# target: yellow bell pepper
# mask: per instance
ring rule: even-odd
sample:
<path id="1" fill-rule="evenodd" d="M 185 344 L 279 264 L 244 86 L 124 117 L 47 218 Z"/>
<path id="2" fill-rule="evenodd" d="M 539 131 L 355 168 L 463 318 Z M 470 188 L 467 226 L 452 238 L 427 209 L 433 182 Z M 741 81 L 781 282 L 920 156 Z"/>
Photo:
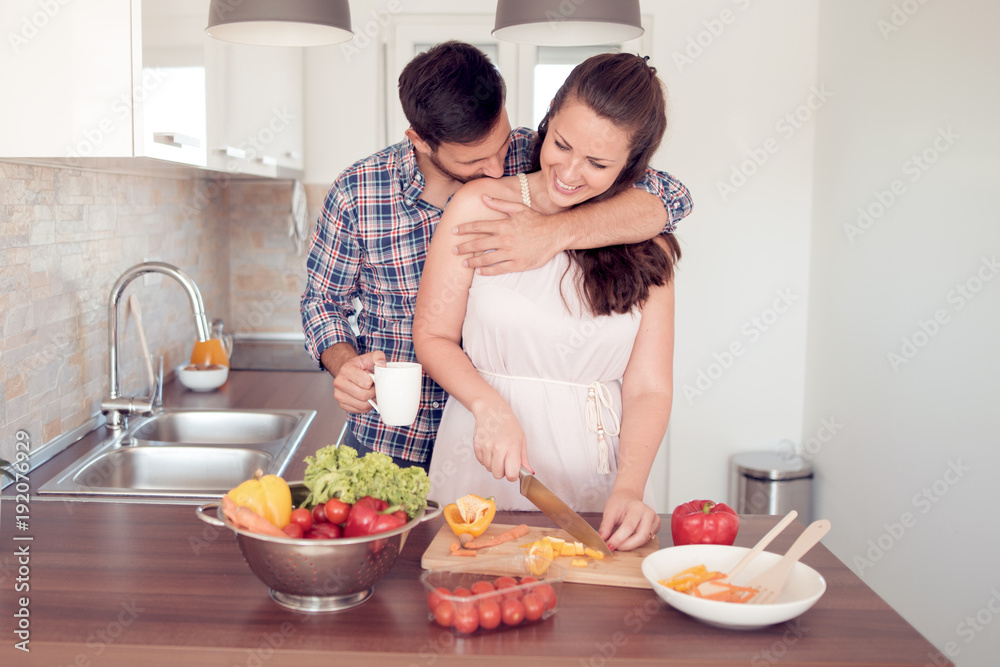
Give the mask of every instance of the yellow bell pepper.
<path id="1" fill-rule="evenodd" d="M 496 512 L 496 507 L 493 497 L 485 499 L 473 494 L 464 496 L 454 503 L 446 505 L 443 511 L 446 520 L 453 531 L 458 537 L 466 533 L 474 538 L 483 534 L 492 522 Z"/>
<path id="2" fill-rule="evenodd" d="M 265 475 L 257 479 L 247 480 L 228 492 L 229 496 L 236 505 L 247 507 L 280 528 L 288 524 L 292 510 L 292 502 L 290 488 L 283 478 L 273 475 Z"/>

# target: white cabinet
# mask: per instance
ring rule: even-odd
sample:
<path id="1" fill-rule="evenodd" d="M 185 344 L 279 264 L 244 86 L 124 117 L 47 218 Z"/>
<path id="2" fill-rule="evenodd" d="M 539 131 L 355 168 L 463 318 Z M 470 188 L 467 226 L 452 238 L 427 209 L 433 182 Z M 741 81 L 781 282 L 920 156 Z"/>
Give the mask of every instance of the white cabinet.
<path id="1" fill-rule="evenodd" d="M 303 75 L 303 49 L 239 45 L 217 42 L 211 48 L 210 65 L 209 165 L 213 170 L 272 177 L 286 176 L 302 171 L 304 166 Z"/>
<path id="2" fill-rule="evenodd" d="M 0 157 L 46 159 L 56 163 L 82 162 L 88 166 L 155 168 L 162 163 L 225 171 L 232 175 L 299 177 L 303 166 L 303 58 L 301 49 L 247 47 L 218 42 L 204 34 L 210 0 L 89 0 L 82 2 L 6 0 L 0 10 L 4 24 L 17 27 L 8 35 L 9 49 L 0 49 L 0 78 L 6 99 L 0 110 Z"/>
<path id="3" fill-rule="evenodd" d="M 5 0 L 2 10 L 4 26 L 13 26 L 0 53 L 0 80 L 5 100 L 0 107 L 0 157 L 115 157 L 133 154 L 132 91 L 133 86 L 130 0 L 94 0 L 66 3 L 31 0 Z"/>

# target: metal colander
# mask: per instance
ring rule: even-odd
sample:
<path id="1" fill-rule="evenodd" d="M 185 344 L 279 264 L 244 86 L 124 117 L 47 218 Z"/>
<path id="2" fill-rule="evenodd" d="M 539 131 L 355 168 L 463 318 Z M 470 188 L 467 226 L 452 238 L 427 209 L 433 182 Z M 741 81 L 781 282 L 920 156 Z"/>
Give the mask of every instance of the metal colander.
<path id="1" fill-rule="evenodd" d="M 234 532 L 245 560 L 254 574 L 270 588 L 270 596 L 279 604 L 298 611 L 320 612 L 341 610 L 361 604 L 372 595 L 375 585 L 391 568 L 402 548 L 409 531 L 421 522 L 429 520 L 441 513 L 440 504 L 429 500 L 424 513 L 396 530 L 373 536 L 323 540 L 280 538 L 248 532 L 234 527 L 219 510 L 220 502 L 207 503 L 196 509 L 197 517 L 211 525 L 228 528 Z M 309 493 L 302 483 L 292 483 L 293 505 L 299 506 Z M 210 509 L 216 509 L 214 518 L 205 512 Z"/>

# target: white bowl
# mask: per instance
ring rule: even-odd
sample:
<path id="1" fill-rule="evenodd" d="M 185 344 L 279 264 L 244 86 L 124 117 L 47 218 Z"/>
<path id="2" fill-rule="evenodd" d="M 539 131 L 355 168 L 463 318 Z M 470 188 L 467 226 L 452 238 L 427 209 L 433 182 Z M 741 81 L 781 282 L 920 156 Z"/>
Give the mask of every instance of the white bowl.
<path id="1" fill-rule="evenodd" d="M 754 629 L 788 621 L 804 613 L 822 596 L 826 589 L 826 581 L 816 570 L 800 562 L 794 565 L 784 589 L 774 603 L 758 605 L 707 600 L 673 590 L 659 583 L 659 580 L 666 580 L 691 567 L 703 564 L 711 571 L 727 572 L 740 561 L 750 549 L 745 547 L 700 544 L 665 548 L 651 554 L 642 561 L 642 572 L 657 594 L 672 607 L 710 625 L 733 629 Z M 765 551 L 759 554 L 731 583 L 742 585 L 780 560 L 781 555 Z"/>
<path id="2" fill-rule="evenodd" d="M 189 365 L 179 366 L 176 370 L 176 375 L 181 384 L 193 391 L 197 391 L 201 392 L 214 390 L 221 386 L 227 381 L 229 368 L 224 366 L 219 368 L 203 369 L 194 369 Z"/>

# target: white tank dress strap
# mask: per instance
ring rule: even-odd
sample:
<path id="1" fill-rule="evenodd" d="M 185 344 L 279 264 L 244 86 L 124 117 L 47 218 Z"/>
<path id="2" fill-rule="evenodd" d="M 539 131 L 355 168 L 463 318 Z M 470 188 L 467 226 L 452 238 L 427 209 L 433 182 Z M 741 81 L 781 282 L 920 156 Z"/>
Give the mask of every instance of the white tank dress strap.
<path id="1" fill-rule="evenodd" d="M 604 435 L 616 436 L 620 434 L 620 419 L 614 408 L 613 400 L 610 390 L 603 382 L 596 380 L 588 385 L 566 381 L 541 378 L 508 375 L 484 370 L 476 369 L 480 374 L 511 380 L 531 381 L 575 387 L 587 389 L 586 424 L 588 430 L 596 434 L 598 442 L 598 457 L 597 474 L 610 474 L 610 463 L 611 451 Z M 605 425 L 603 415 L 605 411 L 609 414 L 612 422 L 611 426 Z"/>

